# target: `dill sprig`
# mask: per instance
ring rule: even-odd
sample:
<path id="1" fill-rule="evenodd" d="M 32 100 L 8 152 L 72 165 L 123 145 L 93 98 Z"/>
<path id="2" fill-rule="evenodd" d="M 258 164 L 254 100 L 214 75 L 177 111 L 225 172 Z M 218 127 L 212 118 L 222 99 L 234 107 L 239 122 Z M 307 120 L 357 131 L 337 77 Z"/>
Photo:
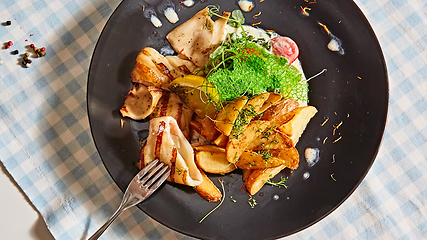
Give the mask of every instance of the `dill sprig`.
<path id="1" fill-rule="evenodd" d="M 222 188 L 223 195 L 221 200 L 219 204 L 213 209 L 204 216 L 199 222 L 200 223 L 206 219 L 207 217 L 221 206 L 225 198 L 225 191 L 223 183 L 223 181 L 219 180 L 220 183 Z"/>
<path id="2" fill-rule="evenodd" d="M 252 195 L 251 194 L 249 199 L 248 200 L 248 204 L 252 207 L 250 208 L 254 208 L 257 204 L 255 197 L 254 199 Z"/>
<path id="3" fill-rule="evenodd" d="M 264 179 L 264 182 L 273 186 L 283 187 L 287 188 L 286 184 L 285 186 L 286 178 L 282 177 L 281 178 L 280 182 L 274 183 L 276 182 L 272 182 L 268 180 L 266 182 Z"/>

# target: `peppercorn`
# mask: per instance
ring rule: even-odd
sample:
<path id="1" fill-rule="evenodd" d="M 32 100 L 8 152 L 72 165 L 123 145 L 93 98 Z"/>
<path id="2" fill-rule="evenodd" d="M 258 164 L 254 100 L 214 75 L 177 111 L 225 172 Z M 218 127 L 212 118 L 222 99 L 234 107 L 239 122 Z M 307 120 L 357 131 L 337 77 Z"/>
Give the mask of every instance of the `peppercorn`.
<path id="1" fill-rule="evenodd" d="M 34 48 L 34 44 L 30 44 L 30 47 L 33 48 Z"/>
<path id="2" fill-rule="evenodd" d="M 22 63 L 22 65 L 26 65 L 28 63 L 24 60 L 20 63 Z"/>
<path id="3" fill-rule="evenodd" d="M 6 24 L 7 26 L 11 25 L 11 21 L 6 21 Z"/>
<path id="4" fill-rule="evenodd" d="M 13 42 L 12 41 L 8 41 L 8 45 L 11 46 L 13 45 Z"/>
<path id="5" fill-rule="evenodd" d="M 28 69 L 29 68 L 31 64 L 30 63 L 26 63 L 25 65 Z"/>
<path id="6" fill-rule="evenodd" d="M 33 50 L 37 53 L 39 49 L 37 47 L 33 47 Z"/>
<path id="7" fill-rule="evenodd" d="M 44 51 L 45 51 L 45 47 L 43 47 L 39 50 Z"/>
<path id="8" fill-rule="evenodd" d="M 24 61 L 28 61 L 28 57 L 25 55 L 23 58 Z"/>
<path id="9" fill-rule="evenodd" d="M 28 57 L 29 55 L 28 51 L 27 53 L 26 51 L 25 56 Z"/>
<path id="10" fill-rule="evenodd" d="M 26 62 L 30 64 L 32 63 L 32 60 L 28 59 Z"/>
<path id="11" fill-rule="evenodd" d="M 15 55 L 19 53 L 19 51 L 17 50 L 13 50 L 15 51 L 10 52 Z"/>
<path id="12" fill-rule="evenodd" d="M 46 54 L 45 51 L 41 51 L 40 54 L 43 58 Z"/>

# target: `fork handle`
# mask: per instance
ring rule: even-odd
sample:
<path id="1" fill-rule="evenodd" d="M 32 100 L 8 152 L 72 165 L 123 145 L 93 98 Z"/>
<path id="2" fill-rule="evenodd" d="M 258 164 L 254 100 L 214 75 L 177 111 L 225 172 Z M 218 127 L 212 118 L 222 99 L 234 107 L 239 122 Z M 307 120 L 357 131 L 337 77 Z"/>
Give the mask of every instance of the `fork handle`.
<path id="1" fill-rule="evenodd" d="M 116 218 L 122 213 L 123 213 L 126 208 L 125 208 L 121 206 L 116 211 L 104 225 L 97 230 L 88 240 L 95 240 L 99 238 L 102 234 Z"/>

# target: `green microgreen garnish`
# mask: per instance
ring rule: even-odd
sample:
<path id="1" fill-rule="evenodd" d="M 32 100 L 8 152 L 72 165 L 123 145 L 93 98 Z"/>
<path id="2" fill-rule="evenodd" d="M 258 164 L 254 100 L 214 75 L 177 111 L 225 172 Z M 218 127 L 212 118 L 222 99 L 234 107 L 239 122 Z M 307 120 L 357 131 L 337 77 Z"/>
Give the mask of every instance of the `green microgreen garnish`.
<path id="1" fill-rule="evenodd" d="M 216 87 L 219 97 L 220 102 L 231 100 L 243 95 L 252 96 L 265 92 L 272 92 L 281 93 L 284 97 L 291 98 L 305 102 L 308 102 L 308 85 L 306 81 L 302 81 L 302 76 L 294 66 L 288 65 L 286 58 L 274 55 L 267 52 L 270 46 L 266 40 L 262 38 L 257 39 L 253 36 L 247 34 L 244 30 L 243 25 L 245 20 L 241 10 L 234 10 L 228 20 L 228 25 L 242 30 L 241 36 L 233 33 L 228 35 L 218 48 L 210 54 L 210 59 L 207 65 L 203 69 L 207 74 L 206 79 Z M 225 18 L 219 14 L 219 6 L 209 6 L 208 15 Z"/>

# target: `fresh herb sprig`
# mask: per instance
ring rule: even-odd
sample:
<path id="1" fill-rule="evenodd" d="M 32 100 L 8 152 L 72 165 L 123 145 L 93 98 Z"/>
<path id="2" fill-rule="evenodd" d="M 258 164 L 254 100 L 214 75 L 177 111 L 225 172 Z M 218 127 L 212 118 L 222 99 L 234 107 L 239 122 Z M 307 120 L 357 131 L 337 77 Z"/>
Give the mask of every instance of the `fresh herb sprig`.
<path id="1" fill-rule="evenodd" d="M 287 178 L 282 177 L 281 178 L 280 182 L 277 182 L 277 183 L 269 181 L 270 180 L 264 181 L 264 182 L 273 186 L 283 187 L 287 188 L 287 185 L 285 185 L 286 179 Z"/>
<path id="2" fill-rule="evenodd" d="M 223 195 L 219 204 L 204 216 L 199 222 L 200 223 L 204 221 L 207 217 L 221 206 L 224 201 L 225 197 L 225 191 L 223 181 L 222 182 L 219 178 L 218 181 L 220 182 L 222 189 Z"/>

